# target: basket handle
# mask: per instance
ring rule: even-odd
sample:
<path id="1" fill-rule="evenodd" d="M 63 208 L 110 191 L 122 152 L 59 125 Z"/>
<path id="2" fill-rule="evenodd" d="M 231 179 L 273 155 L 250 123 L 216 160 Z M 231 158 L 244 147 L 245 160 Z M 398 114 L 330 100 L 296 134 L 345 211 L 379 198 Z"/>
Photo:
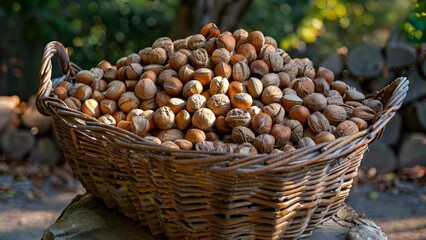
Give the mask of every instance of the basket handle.
<path id="1" fill-rule="evenodd" d="M 42 57 L 40 73 L 40 84 L 36 99 L 36 106 L 39 112 L 44 115 L 48 115 L 48 109 L 44 101 L 46 98 L 50 98 L 49 96 L 52 89 L 52 83 L 51 79 L 52 73 L 52 58 L 57 57 L 59 61 L 62 72 L 65 74 L 65 80 L 69 81 L 72 72 L 77 71 L 78 73 L 79 68 L 75 65 L 70 62 L 67 51 L 61 43 L 57 41 L 52 41 L 45 46 L 44 51 Z"/>

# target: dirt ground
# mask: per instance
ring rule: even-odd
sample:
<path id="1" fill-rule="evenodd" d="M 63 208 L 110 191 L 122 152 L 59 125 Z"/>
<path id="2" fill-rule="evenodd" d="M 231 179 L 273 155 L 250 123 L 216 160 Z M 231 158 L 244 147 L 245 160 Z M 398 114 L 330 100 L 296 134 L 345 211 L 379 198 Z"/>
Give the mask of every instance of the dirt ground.
<path id="1" fill-rule="evenodd" d="M 40 239 L 44 230 L 54 222 L 75 195 L 85 191 L 73 178 L 64 177 L 63 171 L 61 174 L 53 175 L 41 182 L 27 179 L 16 180 L 11 174 L 0 174 L 0 240 L 16 239 L 17 240 Z M 359 213 L 364 213 L 377 223 L 391 240 L 417 240 L 426 239 L 426 185 L 420 186 L 412 182 L 399 182 L 397 186 L 385 191 L 378 191 L 376 184 L 370 183 L 354 186 L 347 200 L 347 204 L 352 207 Z"/>

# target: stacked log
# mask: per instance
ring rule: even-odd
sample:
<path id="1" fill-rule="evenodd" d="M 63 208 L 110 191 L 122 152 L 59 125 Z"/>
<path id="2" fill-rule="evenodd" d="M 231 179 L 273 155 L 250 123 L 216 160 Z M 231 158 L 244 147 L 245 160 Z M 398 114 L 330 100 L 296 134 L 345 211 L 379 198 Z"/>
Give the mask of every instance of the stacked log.
<path id="1" fill-rule="evenodd" d="M 383 136 L 377 141 L 371 145 L 362 162 L 361 169 L 375 168 L 378 174 L 384 174 L 419 165 L 426 166 L 426 44 L 416 47 L 409 44 L 404 36 L 394 33 L 389 39 L 387 44 L 383 47 L 369 43 L 360 44 L 349 49 L 343 48 L 331 54 L 318 65 L 332 70 L 337 78 L 353 86 L 358 86 L 359 90 L 366 93 L 377 91 L 389 84 L 397 77 L 407 77 L 410 82 L 408 94 L 404 101 L 403 107 L 387 125 Z"/>
<path id="2" fill-rule="evenodd" d="M 39 113 L 35 105 L 35 96 L 31 97 L 26 101 L 21 101 L 18 96 L 0 96 L 0 153 L 6 161 L 26 161 L 30 163 L 44 163 L 56 165 L 62 160 L 61 151 L 54 135 L 52 119 Z"/>

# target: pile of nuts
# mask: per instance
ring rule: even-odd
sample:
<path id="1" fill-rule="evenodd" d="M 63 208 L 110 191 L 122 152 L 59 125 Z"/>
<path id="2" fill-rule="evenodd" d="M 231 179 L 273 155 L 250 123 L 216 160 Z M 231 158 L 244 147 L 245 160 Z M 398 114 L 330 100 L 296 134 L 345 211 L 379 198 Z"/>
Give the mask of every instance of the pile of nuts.
<path id="1" fill-rule="evenodd" d="M 241 28 L 233 32 L 221 32 L 215 24 L 210 23 L 201 28 L 201 33 L 173 41 L 167 37 L 158 38 L 151 46 L 121 58 L 113 65 L 107 61 L 101 61 L 96 68 L 79 71 L 71 82 L 65 81 L 58 84 L 53 91 L 53 95 L 64 101 L 68 107 L 96 118 L 101 122 L 133 132 L 147 140 L 173 148 L 187 150 L 216 151 L 238 153 L 277 153 L 331 141 L 339 137 L 356 133 L 365 129 L 374 121 L 383 109 L 382 103 L 378 100 L 365 98 L 364 94 L 350 87 L 345 83 L 334 79 L 334 74 L 329 69 L 323 68 L 315 69 L 312 62 L 306 58 L 292 58 L 283 50 L 277 47 L 277 42 L 259 31 L 249 32 Z"/>

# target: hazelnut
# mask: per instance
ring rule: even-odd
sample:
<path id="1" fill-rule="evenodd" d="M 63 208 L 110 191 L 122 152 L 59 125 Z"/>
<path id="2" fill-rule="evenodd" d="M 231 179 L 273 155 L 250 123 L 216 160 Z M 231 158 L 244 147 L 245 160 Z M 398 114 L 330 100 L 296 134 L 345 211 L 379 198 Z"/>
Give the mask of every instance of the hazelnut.
<path id="1" fill-rule="evenodd" d="M 246 88 L 243 84 L 243 83 L 237 81 L 234 81 L 230 82 L 228 90 L 228 95 L 231 99 L 235 94 L 240 93 L 247 92 Z"/>
<path id="2" fill-rule="evenodd" d="M 283 93 L 279 87 L 275 86 L 267 86 L 269 87 L 265 87 L 262 93 L 261 98 L 263 103 L 266 104 L 276 103 L 280 103 L 283 96 Z"/>
<path id="3" fill-rule="evenodd" d="M 234 108 L 235 109 L 231 109 L 226 115 L 226 116 L 225 120 L 228 126 L 232 128 L 239 126 L 244 126 L 248 127 L 249 126 L 251 121 L 251 117 L 248 111 L 242 109 Z"/>
<path id="4" fill-rule="evenodd" d="M 263 112 L 267 114 L 271 117 L 274 124 L 281 124 L 284 122 L 285 112 L 284 108 L 279 104 L 277 103 L 273 103 L 263 107 Z"/>
<path id="5" fill-rule="evenodd" d="M 159 91 L 161 92 L 157 92 L 157 94 L 155 96 L 155 100 L 156 104 L 160 107 L 164 106 L 168 106 L 167 105 L 169 101 L 172 97 L 169 95 L 164 91 Z"/>
<path id="6" fill-rule="evenodd" d="M 265 61 L 261 60 L 255 60 L 250 63 L 250 72 L 253 76 L 257 76 L 261 77 L 268 73 L 269 73 L 269 67 L 267 63 Z"/>
<path id="7" fill-rule="evenodd" d="M 310 93 L 312 94 L 306 95 L 303 99 L 303 104 L 311 110 L 314 111 L 323 111 L 327 105 L 327 99 L 322 94 L 318 93 Z"/>
<path id="8" fill-rule="evenodd" d="M 175 122 L 175 115 L 171 109 L 169 107 L 165 106 L 157 109 L 154 114 L 154 120 L 155 124 L 159 129 L 164 130 L 171 129 L 173 126 Z"/>
<path id="9" fill-rule="evenodd" d="M 223 48 L 219 48 L 215 50 L 214 50 L 211 57 L 211 60 L 214 65 L 216 65 L 222 62 L 224 63 L 228 63 L 230 61 L 231 55 L 229 51 L 227 49 Z"/>
<path id="10" fill-rule="evenodd" d="M 150 65 L 151 64 L 161 64 L 161 65 L 165 63 L 167 59 L 167 55 L 166 50 L 160 47 L 156 47 L 151 50 L 148 55 Z"/>
<path id="11" fill-rule="evenodd" d="M 272 51 L 267 53 L 263 56 L 263 59 L 268 65 L 273 72 L 280 72 L 283 66 L 283 58 L 276 52 Z"/>
<path id="12" fill-rule="evenodd" d="M 178 73 L 173 69 L 166 69 L 159 73 L 159 74 L 155 81 L 153 80 L 154 83 L 156 83 L 161 86 L 165 84 L 163 83 L 168 79 L 172 77 L 177 77 L 178 75 Z M 151 79 L 151 80 L 153 79 L 147 76 L 147 78 Z M 152 70 L 151 72 L 153 72 Z M 141 78 L 142 80 L 142 77 Z"/>
<path id="13" fill-rule="evenodd" d="M 280 82 L 280 86 L 279 84 L 280 89 L 282 89 L 286 88 L 290 86 L 290 81 L 291 81 L 290 77 L 287 73 L 283 72 L 279 72 L 278 75 Z"/>
<path id="14" fill-rule="evenodd" d="M 366 100 L 362 101 L 362 104 L 366 106 L 371 108 L 372 109 L 377 113 L 379 113 L 383 110 L 383 106 L 382 102 L 376 99 L 364 99 Z"/>
<path id="15" fill-rule="evenodd" d="M 195 70 L 192 75 L 192 78 L 199 81 L 203 87 L 205 87 L 209 86 L 210 82 L 214 76 L 214 72 L 210 69 L 206 68 L 200 68 L 196 70 Z"/>
<path id="16" fill-rule="evenodd" d="M 207 106 L 207 99 L 203 95 L 197 94 L 193 94 L 187 99 L 186 106 L 186 110 L 190 113 L 192 113 L 201 108 L 203 108 Z"/>
<path id="17" fill-rule="evenodd" d="M 302 105 L 297 105 L 293 107 L 292 107 L 289 112 L 289 115 L 288 115 L 290 119 L 298 120 L 303 126 L 307 126 L 308 122 L 308 118 L 310 115 L 309 109 Z"/>
<path id="18" fill-rule="evenodd" d="M 164 49 L 167 53 L 170 53 L 174 51 L 174 44 L 170 38 L 166 37 L 161 37 L 157 39 L 156 39 L 152 45 L 153 50 L 154 49 L 159 47 Z"/>
<path id="19" fill-rule="evenodd" d="M 205 133 L 206 137 L 206 141 L 215 141 L 220 140 L 219 136 L 214 132 L 210 131 L 211 132 L 207 132 Z"/>
<path id="20" fill-rule="evenodd" d="M 266 113 L 258 113 L 252 117 L 251 128 L 256 134 L 269 134 L 271 130 L 272 126 L 272 120 L 271 116 Z"/>
<path id="21" fill-rule="evenodd" d="M 303 99 L 306 96 L 312 93 L 314 93 L 315 89 L 315 86 L 313 82 L 310 78 L 306 77 L 301 77 L 296 79 L 295 80 L 293 86 L 294 90 L 296 91 L 297 95 Z"/>
<path id="22" fill-rule="evenodd" d="M 182 131 L 184 131 L 188 129 L 191 125 L 192 119 L 191 121 L 191 116 L 188 111 L 184 110 L 181 110 L 180 112 L 176 114 L 175 119 L 176 128 Z"/>
<path id="23" fill-rule="evenodd" d="M 108 125 L 111 125 L 116 126 L 116 122 L 112 115 L 108 114 L 107 114 L 100 116 L 98 119 L 99 121 Z"/>
<path id="24" fill-rule="evenodd" d="M 67 98 L 68 97 L 67 90 L 65 87 L 61 86 L 57 86 L 53 91 L 53 93 L 57 95 L 59 99 L 63 100 Z"/>
<path id="25" fill-rule="evenodd" d="M 261 49 L 262 47 L 265 43 L 265 38 L 262 32 L 260 31 L 254 31 L 250 33 L 249 34 L 247 37 L 247 42 L 251 44 L 255 49 L 256 51 Z"/>
<path id="26" fill-rule="evenodd" d="M 232 78 L 237 81 L 241 82 L 248 79 L 250 76 L 250 70 L 249 66 L 245 63 L 240 61 L 240 62 L 237 63 L 233 65 L 232 70 Z"/>
<path id="27" fill-rule="evenodd" d="M 180 149 L 185 150 L 191 150 L 193 147 L 193 143 L 192 143 L 189 141 L 185 139 L 178 139 L 174 141 L 175 144 L 179 146 Z"/>
<path id="28" fill-rule="evenodd" d="M 126 91 L 126 87 L 124 83 L 118 80 L 114 80 L 109 83 L 105 94 L 106 98 L 114 100 L 118 100 L 122 94 Z"/>
<path id="29" fill-rule="evenodd" d="M 105 93 L 105 92 L 102 93 L 96 90 L 92 92 L 92 94 L 91 98 L 99 102 L 104 99 L 106 98 Z"/>
<path id="30" fill-rule="evenodd" d="M 226 120 L 225 116 L 217 116 L 215 123 L 215 129 L 218 133 L 222 134 L 226 134 L 230 133 L 232 129 L 228 125 L 226 121 Z"/>
<path id="31" fill-rule="evenodd" d="M 210 92 L 212 95 L 219 94 L 226 94 L 228 90 L 229 86 L 229 82 L 227 78 L 224 78 L 220 76 L 216 76 L 218 77 L 213 78 L 210 83 Z"/>
<path id="32" fill-rule="evenodd" d="M 82 70 L 78 72 L 75 77 L 77 83 L 82 83 L 90 86 L 92 82 L 94 79 L 94 75 L 91 71 L 87 70 Z"/>
<path id="33" fill-rule="evenodd" d="M 171 141 L 167 141 L 163 142 L 160 144 L 166 147 L 176 149 L 180 149 L 178 145 L 175 143 Z"/>
<path id="34" fill-rule="evenodd" d="M 196 144 L 194 143 L 204 142 L 206 137 L 205 136 L 205 132 L 199 129 L 193 128 L 188 130 L 187 130 L 185 134 L 185 139 L 191 142 L 191 143 Z"/>
<path id="35" fill-rule="evenodd" d="M 174 52 L 170 57 L 168 62 L 170 67 L 175 70 L 177 71 L 183 66 L 188 63 L 188 57 L 184 54 L 180 52 Z"/>
<path id="36" fill-rule="evenodd" d="M 297 105 L 302 105 L 303 101 L 299 96 L 295 95 L 284 95 L 281 101 L 281 104 L 287 112 L 290 111 L 291 108 Z"/>
<path id="37" fill-rule="evenodd" d="M 328 119 L 330 124 L 335 125 L 336 125 L 346 120 L 347 116 L 347 112 L 346 111 L 342 106 L 334 105 L 329 105 L 324 109 L 323 113 L 327 119 Z"/>
<path id="38" fill-rule="evenodd" d="M 183 88 L 183 84 L 181 80 L 175 77 L 170 77 L 165 81 L 163 85 L 164 91 L 168 94 L 172 96 L 179 96 L 182 92 Z"/>
<path id="39" fill-rule="evenodd" d="M 215 66 L 214 71 L 215 76 L 220 76 L 229 79 L 232 75 L 232 68 L 229 64 L 224 62 L 220 62 Z"/>
<path id="40" fill-rule="evenodd" d="M 346 136 L 357 133 L 359 131 L 357 126 L 353 121 L 347 120 L 338 124 L 334 133 L 334 134 L 336 137 L 337 138 L 344 136 Z"/>
<path id="41" fill-rule="evenodd" d="M 376 113 L 374 110 L 367 106 L 358 106 L 360 107 L 356 107 L 353 111 L 353 116 L 356 117 L 360 118 L 366 121 L 370 121 L 375 117 Z"/>
<path id="42" fill-rule="evenodd" d="M 245 142 L 252 142 L 255 137 L 255 135 L 251 129 L 247 127 L 243 126 L 238 126 L 234 128 L 233 127 L 231 135 L 233 142 L 240 144 L 244 143 Z"/>
<path id="43" fill-rule="evenodd" d="M 207 39 L 214 38 L 220 35 L 220 29 L 213 23 L 206 23 L 208 24 L 204 25 L 200 32 L 200 34 L 204 36 Z"/>
<path id="44" fill-rule="evenodd" d="M 148 140 L 147 141 L 155 143 L 160 144 L 162 143 L 160 139 L 158 137 L 152 136 L 146 136 L 145 135 L 144 140 Z"/>
<path id="45" fill-rule="evenodd" d="M 188 56 L 189 60 L 195 68 L 203 68 L 207 66 L 209 61 L 209 59 L 207 51 L 203 48 L 199 48 L 197 49 L 192 51 L 190 56 L 189 57 Z"/>
<path id="46" fill-rule="evenodd" d="M 286 145 L 289 140 L 291 136 L 292 131 L 291 130 L 288 126 L 286 126 L 279 124 L 274 124 L 271 129 L 270 134 L 275 137 L 275 145 L 278 147 L 282 147 Z"/>
<path id="47" fill-rule="evenodd" d="M 335 81 L 330 84 L 332 90 L 335 90 L 339 92 L 342 97 L 344 95 L 348 88 L 347 84 L 341 81 Z"/>
<path id="48" fill-rule="evenodd" d="M 64 98 L 64 103 L 70 108 L 74 110 L 81 111 L 81 102 L 80 100 L 76 98 L 71 96 L 72 97 L 69 97 L 65 99 Z"/>
<path id="49" fill-rule="evenodd" d="M 185 109 L 186 104 L 185 100 L 184 100 L 180 98 L 171 98 L 168 103 L 167 106 L 172 110 L 174 114 L 176 114 L 181 111 Z"/>
<path id="50" fill-rule="evenodd" d="M 255 48 L 252 44 L 248 43 L 245 43 L 240 46 L 239 46 L 237 50 L 237 54 L 241 54 L 242 55 L 247 59 L 247 63 L 251 63 L 253 60 L 257 59 L 257 53 Z M 232 56 L 231 58 L 231 65 L 232 63 Z"/>
<path id="51" fill-rule="evenodd" d="M 253 77 L 252 77 L 248 80 L 247 85 L 247 89 L 249 93 L 253 98 L 257 98 L 260 97 L 263 90 L 263 85 L 260 79 Z"/>
<path id="52" fill-rule="evenodd" d="M 108 99 L 104 99 L 99 102 L 99 104 L 100 110 L 102 114 L 114 114 L 117 110 L 117 102 L 113 100 Z"/>
<path id="53" fill-rule="evenodd" d="M 304 137 L 301 138 L 298 143 L 297 148 L 301 148 L 315 146 L 315 144 L 314 140 L 309 137 L 304 136 Z"/>
<path id="54" fill-rule="evenodd" d="M 247 59 L 244 55 L 240 54 L 235 54 L 231 55 L 229 62 L 232 66 L 233 65 L 241 61 L 241 62 L 245 62 L 243 63 L 248 64 L 248 60 Z"/>
<path id="55" fill-rule="evenodd" d="M 140 101 L 137 97 L 134 92 L 124 92 L 120 97 L 118 101 L 118 105 L 120 109 L 121 110 L 126 113 L 127 113 L 134 109 L 138 108 Z"/>
<path id="56" fill-rule="evenodd" d="M 76 90 L 74 96 L 75 97 L 81 101 L 83 102 L 88 99 L 91 98 L 92 94 L 92 88 L 86 85 L 81 85 L 83 86 L 79 86 Z"/>
<path id="57" fill-rule="evenodd" d="M 157 108 L 158 106 L 156 102 L 156 99 L 154 98 L 150 98 L 152 99 L 142 100 L 140 103 L 139 108 L 143 110 L 152 110 Z"/>
<path id="58" fill-rule="evenodd" d="M 231 98 L 231 102 L 233 107 L 242 109 L 246 109 L 252 106 L 252 102 L 253 100 L 250 94 L 246 93 L 237 93 Z"/>
<path id="59" fill-rule="evenodd" d="M 150 124 L 148 120 L 144 117 L 140 116 L 135 116 L 131 118 L 130 132 L 131 131 L 137 135 L 142 136 L 146 135 L 148 132 L 150 128 L 149 124 Z"/>
<path id="60" fill-rule="evenodd" d="M 269 153 L 273 149 L 275 142 L 275 137 L 271 136 L 273 135 L 266 134 L 262 134 L 253 139 L 252 144 L 256 147 L 259 152 L 264 153 Z"/>
<path id="61" fill-rule="evenodd" d="M 198 80 L 189 80 L 183 87 L 182 94 L 185 98 L 189 98 L 192 95 L 197 94 L 201 94 L 203 90 L 203 86 L 201 84 Z"/>
<path id="62" fill-rule="evenodd" d="M 116 121 L 117 123 L 121 120 L 126 120 L 127 116 L 127 114 L 121 111 L 118 111 L 112 114 L 112 115 Z"/>
<path id="63" fill-rule="evenodd" d="M 108 83 L 116 79 L 117 79 L 117 69 L 114 67 L 110 67 L 112 68 L 107 69 L 104 73 L 103 77 Z"/>
<path id="64" fill-rule="evenodd" d="M 345 101 L 352 101 L 361 102 L 365 99 L 365 95 L 362 93 L 356 90 L 352 89 L 348 89 L 344 95 L 344 97 L 343 95 Z"/>
<path id="65" fill-rule="evenodd" d="M 192 125 L 202 130 L 208 130 L 214 125 L 216 117 L 212 110 L 211 110 L 208 108 L 201 108 L 194 112 L 194 113 L 192 117 Z"/>
<path id="66" fill-rule="evenodd" d="M 123 120 L 119 120 L 121 121 L 117 122 L 117 127 L 128 131 L 132 131 L 130 130 L 131 126 L 132 123 L 129 121 Z"/>
<path id="67" fill-rule="evenodd" d="M 330 142 L 335 140 L 335 136 L 331 133 L 327 131 L 323 131 L 316 134 L 313 139 L 316 144 L 318 144 L 326 142 Z"/>
<path id="68" fill-rule="evenodd" d="M 201 34 L 197 34 L 190 36 L 188 39 L 188 49 L 190 50 L 194 50 L 203 48 L 205 44 L 206 40 L 206 38 Z"/>
<path id="69" fill-rule="evenodd" d="M 213 111 L 216 116 L 223 116 L 227 114 L 227 113 L 231 108 L 231 103 L 227 95 L 223 94 L 215 94 L 217 95 L 213 95 L 207 102 L 207 107 Z"/>
<path id="70" fill-rule="evenodd" d="M 349 120 L 354 122 L 358 127 L 359 131 L 360 131 L 364 130 L 368 128 L 368 123 L 364 119 L 357 117 L 353 117 L 349 119 Z"/>
<path id="71" fill-rule="evenodd" d="M 139 80 L 135 87 L 135 95 L 139 98 L 143 100 L 146 100 L 154 98 L 157 92 L 157 88 L 154 82 L 151 80 L 147 78 L 142 78 L 144 79 Z"/>
<path id="72" fill-rule="evenodd" d="M 325 80 L 328 84 L 332 84 L 332 83 L 334 80 L 334 73 L 330 70 L 324 67 L 319 67 L 319 68 L 316 74 L 315 78 L 321 78 Z"/>
<path id="73" fill-rule="evenodd" d="M 191 65 L 187 64 L 185 64 L 180 68 L 178 72 L 178 76 L 181 81 L 186 83 L 187 82 L 191 80 L 192 80 L 192 76 L 195 70 L 194 69 Z"/>
<path id="74" fill-rule="evenodd" d="M 231 35 L 225 34 L 221 34 L 217 37 L 216 44 L 218 48 L 224 48 L 228 51 L 230 52 L 234 51 L 236 43 L 236 42 L 233 36 Z"/>
<path id="75" fill-rule="evenodd" d="M 263 85 L 263 87 L 273 86 L 280 87 L 280 78 L 278 74 L 274 73 L 266 73 L 261 79 L 261 81 Z"/>
<path id="76" fill-rule="evenodd" d="M 131 121 L 134 116 L 140 116 L 142 115 L 144 111 L 141 109 L 134 109 L 130 111 L 126 116 L 125 120 L 130 121 Z"/>
<path id="77" fill-rule="evenodd" d="M 329 95 L 328 94 L 330 90 L 330 86 L 324 78 L 315 78 L 313 81 L 313 82 L 315 86 L 315 92 L 325 95 Z"/>
<path id="78" fill-rule="evenodd" d="M 96 100 L 92 99 L 88 99 L 84 101 L 81 107 L 83 113 L 88 115 L 94 117 L 98 118 L 100 115 L 100 111 L 99 104 Z"/>
<path id="79" fill-rule="evenodd" d="M 302 124 L 299 121 L 291 119 L 283 123 L 291 129 L 291 135 L 290 140 L 293 142 L 298 142 L 303 136 L 303 128 Z"/>
<path id="80" fill-rule="evenodd" d="M 143 67 L 138 63 L 131 63 L 130 65 L 125 68 L 126 69 L 125 74 L 127 78 L 127 79 L 132 80 L 138 80 L 142 74 L 143 70 Z"/>
<path id="81" fill-rule="evenodd" d="M 315 134 L 324 131 L 328 131 L 330 128 L 330 124 L 325 115 L 320 112 L 316 111 L 318 112 L 315 112 L 308 117 L 308 123 L 307 121 L 310 130 Z"/>
<path id="82" fill-rule="evenodd" d="M 184 137 L 184 133 L 181 131 L 177 129 L 170 129 L 168 130 L 164 130 L 160 132 L 157 136 L 162 142 L 167 141 L 175 141 L 179 139 L 183 139 Z"/>

